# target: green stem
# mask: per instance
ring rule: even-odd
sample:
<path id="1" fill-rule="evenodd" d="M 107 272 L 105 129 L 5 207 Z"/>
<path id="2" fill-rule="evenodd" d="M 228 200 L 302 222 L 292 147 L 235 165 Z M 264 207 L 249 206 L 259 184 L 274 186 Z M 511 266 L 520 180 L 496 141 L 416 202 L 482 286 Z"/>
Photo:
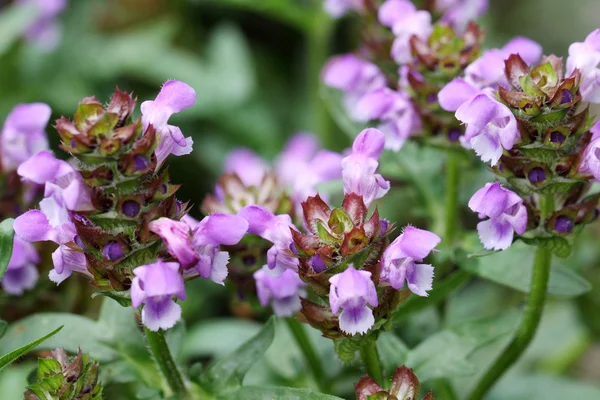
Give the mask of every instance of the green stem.
<path id="1" fill-rule="evenodd" d="M 527 304 L 522 321 L 513 339 L 509 345 L 495 361 L 482 378 L 474 390 L 468 398 L 470 400 L 480 400 L 506 371 L 517 361 L 528 346 L 534 337 L 541 319 L 545 301 L 550 272 L 550 268 L 552 253 L 550 249 L 539 246 L 536 251 L 534 261 L 530 290 Z"/>
<path id="2" fill-rule="evenodd" d="M 148 344 L 155 361 L 173 394 L 177 395 L 177 398 L 183 399 L 188 398 L 188 393 L 182 377 L 175 362 L 172 357 L 170 352 L 164 335 L 164 331 L 160 330 L 156 332 L 144 328 L 145 333 Z"/>
<path id="3" fill-rule="evenodd" d="M 447 152 L 446 175 L 446 196 L 445 211 L 444 240 L 447 245 L 452 245 L 455 240 L 458 226 L 458 201 L 459 191 L 460 169 L 460 162 L 459 155 L 453 152 Z"/>
<path id="4" fill-rule="evenodd" d="M 360 349 L 360 354 L 361 358 L 366 370 L 367 374 L 381 386 L 384 387 L 382 368 L 377 348 L 375 341 L 370 341 L 363 345 Z"/>
<path id="5" fill-rule="evenodd" d="M 302 351 L 302 352 L 314 378 L 322 392 L 327 392 L 327 377 L 319 356 L 306 332 L 304 327 L 300 322 L 293 318 L 286 318 L 285 320 L 296 342 Z"/>

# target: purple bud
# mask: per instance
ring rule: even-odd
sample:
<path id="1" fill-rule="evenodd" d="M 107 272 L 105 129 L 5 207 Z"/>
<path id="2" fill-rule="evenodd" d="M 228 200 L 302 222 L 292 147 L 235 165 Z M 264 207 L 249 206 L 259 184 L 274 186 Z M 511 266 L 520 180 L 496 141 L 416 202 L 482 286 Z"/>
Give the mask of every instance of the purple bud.
<path id="1" fill-rule="evenodd" d="M 554 143 L 558 143 L 560 144 L 564 143 L 565 139 L 566 139 L 564 135 L 561 132 L 557 131 L 553 131 L 550 136 L 550 141 Z"/>
<path id="2" fill-rule="evenodd" d="M 592 221 L 595 221 L 598 217 L 600 215 L 600 211 L 596 208 L 594 210 L 594 216 L 592 217 Z"/>
<path id="3" fill-rule="evenodd" d="M 570 233 L 573 229 L 574 225 L 572 220 L 569 218 L 565 216 L 559 216 L 556 220 L 554 230 L 564 233 Z"/>
<path id="4" fill-rule="evenodd" d="M 387 230 L 389 226 L 389 222 L 387 220 L 383 219 L 381 219 L 380 222 L 380 227 L 381 235 L 383 236 Z"/>
<path id="5" fill-rule="evenodd" d="M 115 261 L 123 257 L 124 253 L 121 247 L 117 242 L 113 241 L 111 241 L 105 245 L 102 251 L 103 256 L 110 261 Z"/>
<path id="6" fill-rule="evenodd" d="M 138 215 L 140 211 L 141 207 L 141 206 L 137 201 L 133 200 L 126 200 L 122 205 L 122 213 L 127 216 L 131 218 L 132 218 Z"/>
<path id="7" fill-rule="evenodd" d="M 437 102 L 437 94 L 435 93 L 430 93 L 427 97 L 426 99 L 429 104 L 433 104 L 433 103 Z"/>
<path id="8" fill-rule="evenodd" d="M 255 256 L 251 255 L 247 255 L 242 258 L 243 263 L 247 266 L 251 266 L 255 265 L 257 260 Z"/>
<path id="9" fill-rule="evenodd" d="M 573 101 L 573 96 L 572 92 L 566 89 L 562 89 L 561 94 L 561 104 L 569 103 Z"/>
<path id="10" fill-rule="evenodd" d="M 309 264 L 314 271 L 318 273 L 323 271 L 327 269 L 327 267 L 319 255 L 315 254 L 315 255 L 311 256 Z"/>
<path id="11" fill-rule="evenodd" d="M 291 242 L 289 246 L 290 251 L 297 256 L 299 255 L 299 253 L 296 246 L 294 242 Z"/>
<path id="12" fill-rule="evenodd" d="M 544 169 L 539 167 L 536 167 L 531 170 L 528 174 L 528 178 L 531 183 L 536 184 L 542 182 L 546 179 L 546 175 Z"/>
<path id="13" fill-rule="evenodd" d="M 79 236 L 80 235 L 76 235 L 74 239 L 74 241 L 81 249 L 85 250 L 86 248 L 85 244 L 83 242 Z"/>
<path id="14" fill-rule="evenodd" d="M 462 134 L 462 131 L 458 128 L 451 128 L 448 132 L 448 140 L 452 142 L 457 142 Z"/>
<path id="15" fill-rule="evenodd" d="M 136 155 L 134 158 L 134 171 L 140 171 L 145 170 L 148 168 L 149 164 L 149 160 L 144 156 L 140 155 Z"/>

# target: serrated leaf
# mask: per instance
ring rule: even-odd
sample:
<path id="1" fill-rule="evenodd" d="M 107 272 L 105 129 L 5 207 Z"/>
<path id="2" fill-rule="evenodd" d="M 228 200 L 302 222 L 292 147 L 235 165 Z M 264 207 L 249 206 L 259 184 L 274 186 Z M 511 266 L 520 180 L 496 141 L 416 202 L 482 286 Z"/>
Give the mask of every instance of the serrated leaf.
<path id="1" fill-rule="evenodd" d="M 14 233 L 13 227 L 14 219 L 10 218 L 5 220 L 0 223 L 0 281 L 6 271 L 11 258 L 13 249 Z"/>
<path id="2" fill-rule="evenodd" d="M 19 358 L 25 355 L 35 348 L 40 344 L 48 339 L 60 331 L 64 326 L 60 326 L 60 327 L 56 329 L 48 334 L 29 343 L 23 346 L 9 352 L 1 357 L 0 358 L 0 371 Z"/>
<path id="3" fill-rule="evenodd" d="M 567 239 L 563 237 L 553 236 L 546 238 L 533 238 L 519 237 L 522 241 L 530 245 L 537 246 L 542 246 L 547 249 L 551 250 L 556 255 L 559 257 L 564 258 L 568 257 L 571 253 L 571 246 Z"/>
<path id="4" fill-rule="evenodd" d="M 202 386 L 214 393 L 218 393 L 241 386 L 243 379 L 245 375 L 256 361 L 262 356 L 271 344 L 274 338 L 274 328 L 275 318 L 271 317 L 258 334 L 242 345 L 231 354 L 220 360 L 205 372 L 200 379 Z"/>
<path id="5" fill-rule="evenodd" d="M 286 400 L 343 400 L 339 397 L 321 393 L 308 389 L 285 387 L 271 387 L 247 386 L 237 390 L 218 395 L 216 400 L 265 400 L 269 399 Z"/>

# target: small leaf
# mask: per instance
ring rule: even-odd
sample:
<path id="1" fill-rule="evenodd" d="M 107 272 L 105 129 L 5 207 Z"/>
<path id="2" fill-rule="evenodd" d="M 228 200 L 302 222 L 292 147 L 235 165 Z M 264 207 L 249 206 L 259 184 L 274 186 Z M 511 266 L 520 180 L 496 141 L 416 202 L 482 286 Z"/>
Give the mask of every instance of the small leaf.
<path id="1" fill-rule="evenodd" d="M 48 334 L 28 344 L 14 350 L 6 354 L 0 358 L 0 370 L 1 370 L 19 358 L 27 354 L 28 353 L 40 344 L 60 331 L 64 327 L 60 325 L 60 327 L 56 329 Z"/>
<path id="2" fill-rule="evenodd" d="M 7 330 L 8 324 L 6 321 L 2 320 L 0 320 L 0 339 L 3 337 Z"/>
<path id="3" fill-rule="evenodd" d="M 108 297 L 114 300 L 123 307 L 131 307 L 131 295 L 129 291 L 102 290 L 93 293 L 90 297 L 94 298 L 101 295 Z"/>
<path id="4" fill-rule="evenodd" d="M 264 400 L 268 399 L 287 400 L 342 400 L 341 398 L 331 395 L 316 392 L 308 389 L 285 387 L 259 387 L 247 386 L 234 391 L 218 395 L 216 400 Z"/>
<path id="5" fill-rule="evenodd" d="M 274 338 L 274 324 L 275 318 L 271 317 L 258 334 L 242 345 L 232 353 L 220 360 L 206 371 L 201 378 L 202 385 L 214 393 L 218 393 L 231 388 L 240 387 L 244 377 L 252 366 L 265 352 L 271 344 Z"/>
<path id="6" fill-rule="evenodd" d="M 5 220 L 0 223 L 0 280 L 1 280 L 7 268 L 11 258 L 13 249 L 14 232 L 13 227 L 14 219 L 10 218 Z"/>

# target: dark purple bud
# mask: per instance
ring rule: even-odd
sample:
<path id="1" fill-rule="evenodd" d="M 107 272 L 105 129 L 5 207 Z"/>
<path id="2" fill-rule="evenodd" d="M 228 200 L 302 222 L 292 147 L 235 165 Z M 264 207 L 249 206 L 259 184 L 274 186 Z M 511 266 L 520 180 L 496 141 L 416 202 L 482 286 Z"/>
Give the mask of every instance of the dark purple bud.
<path id="1" fill-rule="evenodd" d="M 139 214 L 141 207 L 140 203 L 134 200 L 126 200 L 122 205 L 122 213 L 127 216 L 131 218 L 135 217 Z"/>
<path id="2" fill-rule="evenodd" d="M 533 106 L 532 104 L 528 103 L 523 107 L 524 110 L 528 110 L 532 108 Z"/>
<path id="3" fill-rule="evenodd" d="M 536 184 L 542 182 L 546 179 L 546 175 L 544 169 L 539 167 L 537 167 L 528 172 L 528 178 L 531 183 Z"/>
<path id="4" fill-rule="evenodd" d="M 71 216 L 76 220 L 86 226 L 90 226 L 94 224 L 88 218 L 84 216 L 79 214 L 73 213 Z"/>
<path id="5" fill-rule="evenodd" d="M 161 190 L 162 194 L 166 194 L 168 189 L 167 185 L 166 184 L 162 184 L 161 186 Z"/>
<path id="6" fill-rule="evenodd" d="M 111 241 L 105 245 L 102 251 L 103 256 L 110 261 L 115 261 L 123 257 L 124 253 L 121 247 L 117 242 L 113 241 Z"/>
<path id="7" fill-rule="evenodd" d="M 451 128 L 448 132 L 448 139 L 450 142 L 454 142 L 458 141 L 462 133 L 461 129 L 457 128 Z"/>
<path id="8" fill-rule="evenodd" d="M 74 242 L 83 250 L 87 249 L 86 248 L 85 244 L 83 242 L 79 236 L 80 235 L 76 235 L 74 239 Z"/>
<path id="9" fill-rule="evenodd" d="M 389 225 L 389 223 L 387 220 L 383 219 L 381 219 L 380 222 L 380 227 L 381 235 L 383 236 L 387 230 Z"/>
<path id="10" fill-rule="evenodd" d="M 429 93 L 431 94 L 427 95 L 426 101 L 430 104 L 437 102 L 437 94 L 435 93 Z"/>
<path id="11" fill-rule="evenodd" d="M 569 233 L 573 230 L 574 226 L 573 221 L 569 218 L 565 216 L 559 216 L 556 220 L 554 230 L 564 233 Z"/>
<path id="12" fill-rule="evenodd" d="M 289 246 L 290 251 L 297 256 L 299 255 L 299 253 L 296 246 L 294 242 L 292 242 Z"/>
<path id="13" fill-rule="evenodd" d="M 176 204 L 177 213 L 180 213 L 182 209 L 183 203 L 177 199 Z"/>
<path id="14" fill-rule="evenodd" d="M 247 255 L 242 258 L 243 262 L 246 266 L 252 266 L 256 264 L 256 257 L 252 255 Z"/>
<path id="15" fill-rule="evenodd" d="M 596 208 L 594 210 L 594 215 L 592 219 L 592 221 L 595 221 L 598 217 L 600 215 L 600 211 Z"/>
<path id="16" fill-rule="evenodd" d="M 149 160 L 144 156 L 140 155 L 136 155 L 134 158 L 134 171 L 141 171 L 147 169 L 149 165 Z"/>
<path id="17" fill-rule="evenodd" d="M 319 255 L 315 254 L 316 255 L 311 256 L 309 263 L 309 264 L 314 271 L 318 273 L 323 271 L 327 269 L 327 267 Z"/>
<path id="18" fill-rule="evenodd" d="M 553 131 L 550 136 L 550 141 L 554 143 L 558 143 L 560 144 L 564 143 L 564 142 L 566 138 L 561 132 L 557 131 Z"/>
<path id="19" fill-rule="evenodd" d="M 561 94 L 561 104 L 569 103 L 573 101 L 573 96 L 572 92 L 566 89 L 562 89 Z"/>

